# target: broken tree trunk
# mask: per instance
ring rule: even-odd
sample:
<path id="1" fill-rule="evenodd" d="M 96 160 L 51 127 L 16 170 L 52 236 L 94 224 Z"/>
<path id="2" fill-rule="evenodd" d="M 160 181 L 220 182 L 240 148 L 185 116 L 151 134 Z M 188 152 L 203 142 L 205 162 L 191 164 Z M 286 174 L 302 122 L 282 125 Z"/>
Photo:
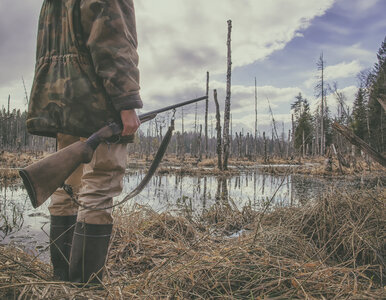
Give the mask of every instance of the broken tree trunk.
<path id="1" fill-rule="evenodd" d="M 265 131 L 263 132 L 264 148 L 264 163 L 267 163 L 267 143 L 266 138 Z"/>
<path id="2" fill-rule="evenodd" d="M 342 135 L 352 144 L 358 147 L 363 151 L 373 158 L 376 161 L 385 167 L 386 165 L 386 159 L 383 155 L 379 153 L 374 149 L 357 136 L 348 128 L 347 127 L 336 122 L 334 122 L 332 126 L 335 130 L 336 130 Z"/>
<path id="3" fill-rule="evenodd" d="M 185 142 L 184 135 L 185 137 L 184 128 L 184 109 L 182 106 L 181 111 L 181 129 L 182 133 L 181 138 L 181 158 L 180 156 L 181 161 L 184 161 L 185 159 Z"/>
<path id="4" fill-rule="evenodd" d="M 230 115 L 231 81 L 231 64 L 232 66 L 231 57 L 231 36 L 232 20 L 227 21 L 228 25 L 227 46 L 227 68 L 226 91 L 225 107 L 224 116 L 223 140 L 223 155 L 224 153 L 223 169 L 226 170 L 228 169 L 228 161 L 230 149 L 230 142 L 229 129 Z"/>
<path id="5" fill-rule="evenodd" d="M 206 94 L 207 98 L 205 104 L 205 142 L 205 155 L 207 159 L 208 157 L 208 114 L 209 96 L 209 72 L 207 72 L 206 83 Z"/>
<path id="6" fill-rule="evenodd" d="M 257 116 L 258 111 L 257 104 L 257 85 L 256 76 L 255 79 L 255 125 L 254 142 L 254 156 L 256 160 L 257 154 L 257 125 L 258 121 Z"/>
<path id="7" fill-rule="evenodd" d="M 337 157 L 338 161 L 338 166 L 340 171 L 343 176 L 344 174 L 342 166 L 342 157 L 340 153 L 341 152 L 338 152 L 334 144 L 331 144 L 331 148 L 336 157 Z"/>
<path id="8" fill-rule="evenodd" d="M 214 100 L 216 108 L 216 121 L 217 141 L 217 145 L 216 150 L 218 158 L 218 166 L 219 170 L 222 170 L 223 165 L 222 164 L 222 152 L 221 133 L 221 126 L 220 113 L 219 104 L 217 98 L 217 91 L 215 88 L 214 93 Z"/>
<path id="9" fill-rule="evenodd" d="M 197 140 L 198 152 L 198 157 L 197 162 L 201 162 L 202 160 L 202 151 L 201 147 L 202 141 L 202 124 L 200 124 L 200 128 L 199 135 Z"/>
<path id="10" fill-rule="evenodd" d="M 386 100 L 383 100 L 379 98 L 377 98 L 377 100 L 381 105 L 386 112 Z"/>

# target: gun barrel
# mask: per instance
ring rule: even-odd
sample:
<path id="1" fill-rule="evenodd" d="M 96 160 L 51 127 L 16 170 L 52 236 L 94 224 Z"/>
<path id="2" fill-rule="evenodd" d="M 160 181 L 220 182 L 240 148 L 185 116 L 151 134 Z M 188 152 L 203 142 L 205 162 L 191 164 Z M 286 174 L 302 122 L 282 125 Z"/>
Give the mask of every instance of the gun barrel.
<path id="1" fill-rule="evenodd" d="M 172 105 L 156 110 L 146 113 L 139 115 L 139 119 L 142 123 L 152 119 L 159 113 L 160 113 L 180 107 L 197 102 L 204 100 L 208 98 L 207 96 L 204 96 L 197 98 L 186 101 L 176 104 Z"/>

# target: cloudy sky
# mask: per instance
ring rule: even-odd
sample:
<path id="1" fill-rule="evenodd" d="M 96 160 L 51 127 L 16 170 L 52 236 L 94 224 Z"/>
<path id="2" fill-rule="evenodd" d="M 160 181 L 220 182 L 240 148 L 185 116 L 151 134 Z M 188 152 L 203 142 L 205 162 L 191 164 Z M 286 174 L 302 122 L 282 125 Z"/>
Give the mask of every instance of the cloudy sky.
<path id="1" fill-rule="evenodd" d="M 254 130 L 254 82 L 256 76 L 258 91 L 258 116 L 259 128 L 263 130 L 270 125 L 268 106 L 269 99 L 276 121 L 287 123 L 290 119 L 290 105 L 299 91 L 314 105 L 318 102 L 315 98 L 316 63 L 322 52 L 326 63 L 326 78 L 328 83 L 337 82 L 338 86 L 345 94 L 351 104 L 357 88 L 357 73 L 373 66 L 376 61 L 376 54 L 386 34 L 385 0 L 190 0 L 136 0 L 135 4 L 139 45 L 141 80 L 141 92 L 144 103 L 143 112 L 205 94 L 206 72 L 210 72 L 210 111 L 214 114 L 213 89 L 218 89 L 218 97 L 222 109 L 225 96 L 227 20 L 232 19 L 232 107 L 233 124 L 236 129 Z M 28 95 L 32 83 L 36 42 L 37 21 L 42 0 L 0 0 L 0 105 L 6 107 L 8 95 L 11 95 L 11 108 L 27 109 L 22 79 L 23 77 Z M 199 119 L 203 121 L 203 105 L 198 105 Z M 331 95 L 327 101 L 332 105 L 335 100 Z M 190 107 L 185 113 L 194 113 L 194 107 Z"/>

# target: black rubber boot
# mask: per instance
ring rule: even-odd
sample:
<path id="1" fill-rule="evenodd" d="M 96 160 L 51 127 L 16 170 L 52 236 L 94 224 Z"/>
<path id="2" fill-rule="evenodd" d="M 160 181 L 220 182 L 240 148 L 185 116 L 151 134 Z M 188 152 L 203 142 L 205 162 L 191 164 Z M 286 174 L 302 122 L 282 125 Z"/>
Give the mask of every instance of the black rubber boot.
<path id="1" fill-rule="evenodd" d="M 72 246 L 70 258 L 70 263 L 69 278 L 71 282 L 84 283 L 102 283 L 103 270 L 106 260 L 109 242 L 113 225 L 111 224 L 102 224 L 104 225 L 81 223 L 76 223 Z"/>
<path id="2" fill-rule="evenodd" d="M 69 216 L 55 216 L 51 215 L 50 232 L 50 250 L 51 260 L 53 267 L 54 278 L 58 280 L 65 281 L 69 281 L 69 262 L 74 229 L 76 221 L 77 215 Z"/>

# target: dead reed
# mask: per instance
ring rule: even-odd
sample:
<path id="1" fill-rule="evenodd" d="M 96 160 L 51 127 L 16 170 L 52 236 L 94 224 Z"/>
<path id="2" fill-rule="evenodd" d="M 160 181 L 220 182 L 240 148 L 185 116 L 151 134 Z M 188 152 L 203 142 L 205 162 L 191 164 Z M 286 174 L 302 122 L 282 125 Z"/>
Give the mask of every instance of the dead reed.
<path id="1" fill-rule="evenodd" d="M 74 287 L 71 283 L 53 282 L 48 272 L 49 267 L 18 251 L 10 251 L 0 246 L 1 271 L 0 298 L 13 295 L 17 298 L 84 299 L 268 299 L 382 299 L 385 293 L 384 289 L 386 237 L 386 192 L 382 186 L 377 189 L 360 192 L 336 191 L 302 207 L 280 208 L 264 215 L 247 207 L 240 211 L 234 206 L 224 201 L 211 208 L 195 221 L 168 213 L 159 214 L 146 207 L 135 207 L 128 210 L 120 209 L 115 212 L 115 228 L 108 259 L 106 276 L 103 289 Z M 229 234 L 242 232 L 234 237 Z"/>
<path id="2" fill-rule="evenodd" d="M 41 153 L 31 154 L 33 153 L 15 153 L 11 152 L 1 151 L 0 154 L 0 184 L 12 184 L 20 180 L 18 173 L 18 168 L 24 167 L 29 165 L 41 158 L 45 155 Z"/>
<path id="3" fill-rule="evenodd" d="M 16 168 L 23 167 L 27 166 L 40 159 L 49 154 L 47 153 L 39 152 L 33 153 L 23 152 L 25 153 L 11 152 L 1 151 L 0 154 L 0 167 L 7 168 Z"/>
<path id="4" fill-rule="evenodd" d="M 0 169 L 0 184 L 5 184 L 3 185 L 10 184 L 16 182 L 19 178 L 18 170 L 17 169 L 1 168 Z"/>
<path id="5" fill-rule="evenodd" d="M 310 175 L 331 177 L 342 176 L 363 176 L 367 177 L 384 176 L 385 168 L 381 165 L 375 162 L 371 162 L 360 158 L 351 158 L 350 162 L 347 158 L 347 166 L 340 165 L 338 160 L 335 157 L 331 159 L 331 169 L 326 168 L 326 159 L 322 157 L 310 159 L 294 162 L 296 161 L 288 161 L 287 163 L 294 165 L 290 169 L 289 173 L 294 174 Z M 289 168 L 288 165 L 279 165 L 286 162 L 282 162 L 278 164 L 266 164 L 259 167 L 260 171 L 271 174 L 280 175 L 287 173 Z"/>

